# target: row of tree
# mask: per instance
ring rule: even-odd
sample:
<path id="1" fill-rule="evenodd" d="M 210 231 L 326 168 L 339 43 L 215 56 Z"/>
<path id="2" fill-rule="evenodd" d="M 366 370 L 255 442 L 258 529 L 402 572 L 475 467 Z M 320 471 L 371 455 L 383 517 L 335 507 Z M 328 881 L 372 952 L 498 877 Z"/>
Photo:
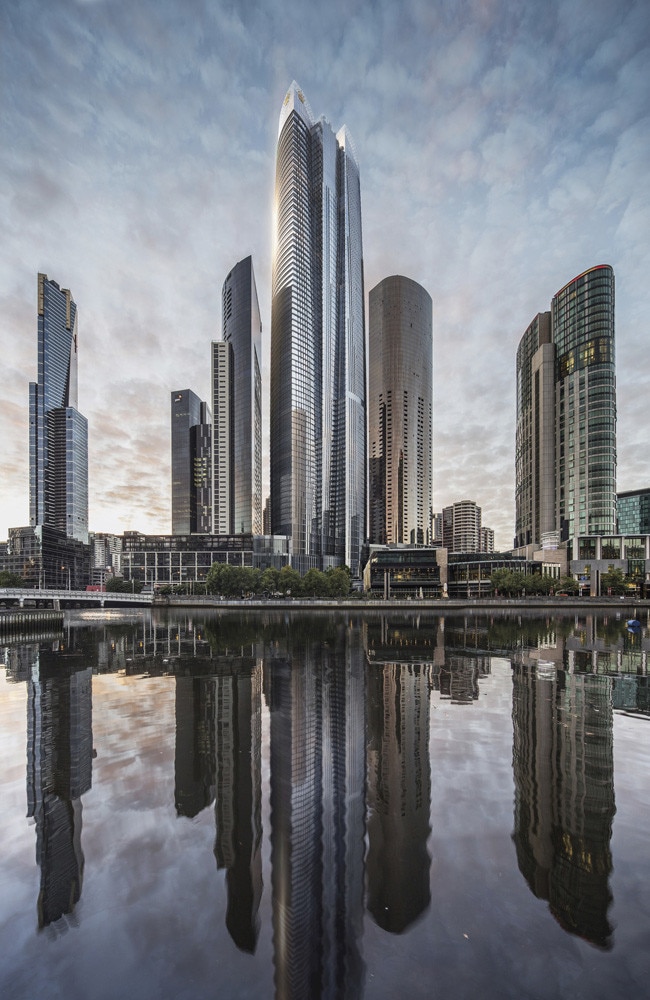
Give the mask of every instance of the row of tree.
<path id="1" fill-rule="evenodd" d="M 495 596 L 515 597 L 520 596 L 540 596 L 563 593 L 576 596 L 579 592 L 579 583 L 568 575 L 558 580 L 546 575 L 538 573 L 528 575 L 520 571 L 505 569 L 496 569 L 491 576 L 493 592 Z"/>
<path id="2" fill-rule="evenodd" d="M 213 563 L 207 575 L 205 585 L 207 593 L 216 594 L 228 597 L 257 596 L 269 596 L 337 598 L 347 596 L 350 591 L 351 574 L 347 567 L 329 569 L 324 572 L 312 568 L 303 576 L 289 566 L 285 566 L 280 570 L 269 568 L 263 571 L 258 569 Z"/>
<path id="3" fill-rule="evenodd" d="M 491 577 L 493 592 L 496 596 L 514 597 L 519 596 L 535 596 L 557 594 L 577 595 L 580 591 L 580 585 L 573 577 L 567 576 L 557 579 L 541 574 L 527 575 L 519 571 L 504 569 L 495 570 Z M 600 574 L 600 593 L 604 596 L 616 596 L 628 593 L 631 585 L 639 584 L 636 580 L 625 575 L 622 570 L 610 565 L 606 572 Z"/>

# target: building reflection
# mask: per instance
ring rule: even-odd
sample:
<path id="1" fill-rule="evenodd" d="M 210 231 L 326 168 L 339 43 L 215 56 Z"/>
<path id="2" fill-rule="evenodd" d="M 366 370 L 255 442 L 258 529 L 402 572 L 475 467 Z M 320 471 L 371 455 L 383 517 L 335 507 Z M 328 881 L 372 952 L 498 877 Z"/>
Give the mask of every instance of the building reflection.
<path id="1" fill-rule="evenodd" d="M 258 911 L 262 893 L 261 750 L 262 662 L 248 657 L 237 659 L 226 668 L 220 669 L 214 679 L 216 715 L 216 799 L 215 803 L 216 835 L 214 851 L 219 869 L 226 868 L 227 900 L 226 925 L 233 942 L 243 951 L 254 953 L 259 933 Z"/>
<path id="2" fill-rule="evenodd" d="M 83 878 L 84 858 L 81 847 L 82 813 L 81 796 L 90 789 L 92 778 L 92 668 L 77 669 L 65 658 L 44 650 L 35 652 L 27 685 L 27 788 L 28 816 L 33 817 L 36 827 L 36 855 L 41 877 L 37 908 L 39 929 L 47 926 L 66 914 L 71 914 L 81 895 Z"/>
<path id="3" fill-rule="evenodd" d="M 271 824 L 274 953 L 276 997 L 285 998 L 337 996 L 356 998 L 362 994 L 364 969 L 359 947 L 363 923 L 363 897 L 365 729 L 363 649 L 358 629 L 329 624 L 322 636 L 294 628 L 289 640 L 276 642 L 267 661 L 270 708 Z"/>
<path id="4" fill-rule="evenodd" d="M 539 661 L 536 666 L 513 663 L 513 766 L 515 786 L 515 828 L 513 836 L 519 867 L 533 894 L 549 903 L 550 911 L 563 929 L 603 948 L 611 948 L 613 932 L 607 913 L 612 900 L 609 881 L 612 865 L 610 845 L 614 812 L 612 678 L 590 674 L 574 674 L 558 669 L 555 663 Z"/>
<path id="5" fill-rule="evenodd" d="M 177 815 L 192 818 L 214 802 L 216 831 L 214 851 L 218 869 L 226 869 L 227 902 L 226 925 L 233 942 L 243 951 L 254 953 L 259 932 L 258 911 L 262 893 L 261 752 L 262 661 L 250 655 L 244 656 L 216 656 L 210 663 L 211 673 L 198 676 L 176 675 L 175 803 Z M 205 666 L 195 660 L 190 666 L 204 672 Z"/>
<path id="6" fill-rule="evenodd" d="M 367 867 L 368 909 L 377 925 L 393 933 L 403 933 L 430 905 L 430 858 L 427 848 L 427 840 L 430 833 L 430 806 L 431 784 L 429 741 L 430 666 L 426 664 L 375 664 L 369 664 L 367 676 L 368 702 L 368 848 Z"/>

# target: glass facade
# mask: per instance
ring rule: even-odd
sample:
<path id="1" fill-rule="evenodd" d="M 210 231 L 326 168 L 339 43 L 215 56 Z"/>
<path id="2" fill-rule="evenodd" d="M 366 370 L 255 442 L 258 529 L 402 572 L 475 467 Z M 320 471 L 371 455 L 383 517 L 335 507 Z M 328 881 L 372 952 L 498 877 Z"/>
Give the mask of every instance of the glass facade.
<path id="1" fill-rule="evenodd" d="M 428 292 L 413 280 L 400 276 L 387 277 L 369 292 L 369 508 L 370 542 L 377 544 L 403 543 L 428 545 L 431 541 L 432 467 L 432 399 L 433 365 L 432 301 Z"/>
<path id="2" fill-rule="evenodd" d="M 556 518 L 565 538 L 583 534 L 614 534 L 616 530 L 616 401 L 614 323 L 614 275 L 611 266 L 601 265 L 582 273 L 557 293 L 552 302 L 552 323 L 555 348 L 556 394 Z"/>
<path id="3" fill-rule="evenodd" d="M 232 496 L 233 509 L 230 530 L 239 533 L 262 533 L 262 398 L 260 361 L 262 328 L 252 260 L 250 256 L 235 265 L 224 282 L 222 293 L 223 319 L 223 340 L 232 347 L 232 426 L 230 432 L 232 457 L 230 473 L 233 477 Z"/>
<path id="4" fill-rule="evenodd" d="M 190 389 L 171 392 L 171 476 L 172 534 L 202 533 L 211 529 L 211 466 L 210 462 L 212 429 L 207 405 Z"/>
<path id="5" fill-rule="evenodd" d="M 38 274 L 38 381 L 29 385 L 29 425 L 30 465 L 29 485 L 31 526 L 48 525 L 84 543 L 88 542 L 88 432 L 86 418 L 77 410 L 77 309 L 69 290 L 63 289 L 44 274 Z"/>
<path id="6" fill-rule="evenodd" d="M 619 534 L 650 534 L 650 488 L 637 491 L 631 491 L 617 494 L 617 508 L 618 530 Z"/>
<path id="7" fill-rule="evenodd" d="M 541 543 L 546 534 L 557 530 L 563 540 L 582 534 L 610 535 L 616 533 L 616 405 L 614 316 L 614 272 L 609 265 L 597 265 L 572 280 L 553 297 L 550 313 L 537 314 L 518 345 L 517 362 L 516 503 L 515 547 Z"/>
<path id="8" fill-rule="evenodd" d="M 516 363 L 517 392 L 516 407 L 516 438 L 515 547 L 540 542 L 543 534 L 555 528 L 554 489 L 554 352 L 551 342 L 551 312 L 538 313 L 519 342 Z"/>
<path id="9" fill-rule="evenodd" d="M 360 190 L 358 165 L 349 134 L 343 127 L 336 136 L 324 118 L 316 122 L 303 93 L 294 81 L 286 95 L 280 117 L 276 165 L 275 212 L 275 244 L 273 270 L 271 345 L 271 523 L 273 533 L 291 536 L 295 557 L 319 557 L 322 566 L 345 562 L 358 575 L 361 546 L 365 538 L 365 350 Z"/>

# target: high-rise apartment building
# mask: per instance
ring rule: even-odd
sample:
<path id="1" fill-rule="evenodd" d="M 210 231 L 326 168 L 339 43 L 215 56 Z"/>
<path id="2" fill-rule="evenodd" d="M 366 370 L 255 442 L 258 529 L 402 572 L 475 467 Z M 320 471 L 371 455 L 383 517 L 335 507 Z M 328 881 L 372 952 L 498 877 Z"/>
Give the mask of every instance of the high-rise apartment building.
<path id="1" fill-rule="evenodd" d="M 262 534 L 262 450 L 261 321 L 252 259 L 250 256 L 236 264 L 227 276 L 222 289 L 223 325 L 223 341 L 229 348 L 221 347 L 215 342 L 213 354 L 213 438 L 216 444 L 213 468 L 215 493 L 221 498 L 222 491 L 228 499 L 228 511 L 215 503 L 215 519 L 229 523 L 229 527 L 218 530 L 239 534 Z M 226 407 L 224 392 L 230 393 L 230 404 Z M 224 449 L 228 451 L 229 456 L 226 462 Z"/>
<path id="2" fill-rule="evenodd" d="M 38 381 L 29 385 L 29 413 L 30 475 L 29 479 L 30 525 L 51 527 L 71 538 L 88 543 L 88 436 L 87 419 L 77 410 L 77 362 L 78 342 L 76 305 L 68 289 L 63 289 L 44 274 L 38 274 Z"/>
<path id="3" fill-rule="evenodd" d="M 386 278 L 371 290 L 369 297 L 369 387 L 368 391 L 369 429 L 369 541 L 378 544 L 406 543 L 413 544 L 431 543 L 432 464 L 432 389 L 433 367 L 432 302 L 429 293 L 412 279 L 396 275 Z"/>
<path id="4" fill-rule="evenodd" d="M 359 168 L 352 142 L 345 126 L 335 134 L 324 117 L 316 121 L 303 93 L 294 80 L 286 94 L 280 115 L 276 162 L 275 233 L 272 294 L 270 440 L 271 462 L 271 512 L 273 533 L 291 536 L 294 562 L 298 568 L 346 563 L 358 575 L 361 546 L 365 538 L 366 434 L 364 302 Z"/>
<path id="5" fill-rule="evenodd" d="M 179 535 L 211 532 L 212 523 L 211 500 L 211 440 L 212 430 L 208 406 L 190 389 L 171 392 L 171 464 L 172 534 Z"/>
<path id="6" fill-rule="evenodd" d="M 482 509 L 472 500 L 463 500 L 442 509 L 442 515 L 443 529 L 443 547 L 454 553 L 473 553 L 482 551 Z"/>
<path id="7" fill-rule="evenodd" d="M 616 399 L 614 331 L 614 274 L 610 265 L 598 265 L 574 278 L 553 297 L 550 313 L 538 314 L 524 334 L 517 353 L 516 523 L 515 547 L 541 543 L 544 535 L 554 531 L 561 539 L 590 534 L 608 535 L 616 532 Z"/>

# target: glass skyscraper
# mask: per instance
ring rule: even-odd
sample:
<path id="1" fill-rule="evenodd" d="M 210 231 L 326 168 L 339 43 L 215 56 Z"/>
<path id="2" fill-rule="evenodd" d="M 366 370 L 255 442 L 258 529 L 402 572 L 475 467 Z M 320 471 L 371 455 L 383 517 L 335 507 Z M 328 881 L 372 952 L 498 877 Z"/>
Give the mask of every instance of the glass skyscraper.
<path id="1" fill-rule="evenodd" d="M 324 117 L 316 121 L 301 89 L 294 80 L 286 94 L 280 116 L 276 163 L 275 232 L 272 293 L 270 442 L 271 458 L 271 521 L 273 533 L 291 536 L 294 563 L 299 569 L 345 563 L 358 575 L 361 546 L 365 538 L 366 428 L 364 304 L 359 169 L 353 145 L 345 126 L 335 134 Z"/>
<path id="2" fill-rule="evenodd" d="M 616 394 L 615 371 L 614 274 L 610 265 L 598 265 L 577 276 L 553 297 L 550 313 L 538 314 L 522 337 L 517 354 L 516 526 L 515 547 L 542 543 L 544 533 L 555 532 L 562 540 L 582 535 L 607 535 L 616 533 Z"/>
<path id="3" fill-rule="evenodd" d="M 262 534 L 262 400 L 261 377 L 261 320 L 252 260 L 250 256 L 235 265 L 226 278 L 222 290 L 223 322 L 223 342 L 231 349 L 220 348 L 216 341 L 213 353 L 213 400 L 215 452 L 217 459 L 219 450 L 217 414 L 220 407 L 220 394 L 226 391 L 232 393 L 231 420 L 227 432 L 228 468 L 220 471 L 233 479 L 231 485 L 221 483 L 217 464 L 214 470 L 215 493 L 223 486 L 231 501 L 226 532 Z M 232 371 L 221 387 L 218 383 L 228 364 L 232 364 Z M 219 359 L 218 351 L 226 351 L 226 357 Z"/>
<path id="4" fill-rule="evenodd" d="M 171 476 L 172 534 L 179 535 L 210 532 L 212 520 L 211 501 L 211 437 L 212 431 L 208 406 L 191 389 L 171 392 Z"/>
<path id="5" fill-rule="evenodd" d="M 77 308 L 69 290 L 63 289 L 44 274 L 38 274 L 38 381 L 29 385 L 29 411 L 30 473 L 29 486 L 31 526 L 46 525 L 84 543 L 88 543 L 88 436 L 87 419 L 77 410 Z"/>
<path id="6" fill-rule="evenodd" d="M 369 358 L 370 365 L 369 390 L 370 541 L 379 544 L 427 544 L 431 542 L 432 469 L 432 401 L 433 355 L 432 299 L 424 288 L 409 278 L 395 275 L 386 278 L 370 291 Z"/>

